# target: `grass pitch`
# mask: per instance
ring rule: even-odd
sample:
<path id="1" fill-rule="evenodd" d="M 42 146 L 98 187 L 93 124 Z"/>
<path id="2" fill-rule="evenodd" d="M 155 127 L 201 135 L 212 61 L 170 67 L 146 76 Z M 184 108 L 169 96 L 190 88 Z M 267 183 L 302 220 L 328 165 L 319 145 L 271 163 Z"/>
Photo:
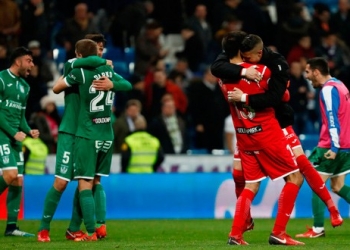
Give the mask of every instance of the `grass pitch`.
<path id="1" fill-rule="evenodd" d="M 24 249 L 49 249 L 53 250 L 60 249 L 99 249 L 147 250 L 170 249 L 178 250 L 191 249 L 213 249 L 217 250 L 243 247 L 246 249 L 280 249 L 291 248 L 284 246 L 270 246 L 268 243 L 268 238 L 273 226 L 274 220 L 270 219 L 255 219 L 255 227 L 253 231 L 245 233 L 244 239 L 251 245 L 247 246 L 232 246 L 226 245 L 227 237 L 231 227 L 231 220 L 226 219 L 224 220 L 107 220 L 107 226 L 108 238 L 94 242 L 73 242 L 65 239 L 65 231 L 68 225 L 69 221 L 52 221 L 50 234 L 51 242 L 45 243 L 37 242 L 37 238 L 7 237 L 0 235 L 0 249 L 3 250 L 7 249 L 11 250 Z M 350 249 L 350 219 L 346 219 L 341 227 L 333 229 L 327 219 L 326 224 L 326 237 L 314 239 L 305 239 L 301 240 L 307 245 L 292 248 L 304 249 L 333 250 Z M 291 219 L 288 225 L 287 231 L 292 236 L 298 233 L 306 232 L 305 225 L 312 225 L 312 219 Z M 28 231 L 35 234 L 39 226 L 39 221 L 34 220 L 19 221 L 20 230 Z M 0 221 L 1 228 L 5 230 L 5 221 Z"/>

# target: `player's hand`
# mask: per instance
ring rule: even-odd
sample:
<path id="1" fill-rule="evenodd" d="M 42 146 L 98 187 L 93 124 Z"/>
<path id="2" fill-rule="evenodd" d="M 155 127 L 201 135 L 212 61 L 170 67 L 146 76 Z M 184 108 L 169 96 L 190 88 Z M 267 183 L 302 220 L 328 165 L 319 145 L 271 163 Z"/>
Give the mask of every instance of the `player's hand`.
<path id="1" fill-rule="evenodd" d="M 39 130 L 35 129 L 32 130 L 31 129 L 29 133 L 31 137 L 35 139 L 39 137 L 40 133 Z"/>
<path id="2" fill-rule="evenodd" d="M 18 132 L 14 135 L 14 139 L 17 141 L 21 141 L 20 142 L 24 140 L 26 138 L 26 134 L 24 132 L 20 131 Z"/>
<path id="3" fill-rule="evenodd" d="M 108 65 L 112 67 L 113 68 L 114 67 L 113 62 L 112 60 L 106 60 L 106 65 Z"/>
<path id="4" fill-rule="evenodd" d="M 257 70 L 258 66 L 254 65 L 246 69 L 246 73 L 245 77 L 250 80 L 252 80 L 258 82 L 262 79 L 262 77 L 261 73 Z"/>
<path id="5" fill-rule="evenodd" d="M 234 90 L 233 91 L 229 91 L 228 94 L 228 98 L 230 102 L 241 102 L 241 98 L 244 93 L 238 88 L 234 88 Z"/>
<path id="6" fill-rule="evenodd" d="M 111 89 L 112 87 L 113 89 L 113 84 L 111 80 L 110 79 L 106 77 L 102 77 L 102 78 L 93 81 L 92 85 L 96 90 L 103 91 L 107 91 Z"/>
<path id="7" fill-rule="evenodd" d="M 333 152 L 330 148 L 324 155 L 325 158 L 328 159 L 332 159 L 332 160 L 336 158 L 337 153 Z"/>

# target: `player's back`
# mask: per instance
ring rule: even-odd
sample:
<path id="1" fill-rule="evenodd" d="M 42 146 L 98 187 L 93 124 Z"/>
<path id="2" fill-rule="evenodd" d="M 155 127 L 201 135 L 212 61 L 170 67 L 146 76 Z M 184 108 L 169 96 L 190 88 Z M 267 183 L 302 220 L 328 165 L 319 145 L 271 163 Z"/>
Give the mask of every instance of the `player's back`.
<path id="1" fill-rule="evenodd" d="M 80 107 L 78 118 L 78 126 L 76 136 L 92 139 L 101 140 L 113 140 L 113 132 L 111 122 L 111 112 L 114 96 L 114 92 L 110 91 L 98 91 L 92 87 L 92 81 L 105 77 L 111 79 L 114 73 L 111 67 L 106 65 L 105 65 L 92 69 L 74 69 L 71 73 L 82 77 L 79 85 Z M 76 73 L 80 70 L 80 76 Z"/>
<path id="2" fill-rule="evenodd" d="M 231 115 L 232 115 L 236 132 L 238 145 L 241 150 L 256 150 L 261 149 L 267 146 L 269 142 L 275 138 L 275 133 L 282 133 L 279 124 L 275 117 L 275 113 L 273 108 L 267 108 L 261 111 L 256 111 L 247 104 L 240 102 L 234 104 L 230 104 Z M 227 98 L 229 92 L 234 90 L 234 88 L 238 88 L 248 95 L 263 93 L 268 89 L 268 82 L 271 76 L 271 72 L 265 65 L 258 65 L 258 70 L 262 75 L 262 80 L 259 82 L 250 81 L 244 78 L 237 82 L 233 83 L 226 83 L 221 85 L 225 97 Z M 242 63 L 241 66 L 247 68 L 253 65 L 246 63 Z"/>

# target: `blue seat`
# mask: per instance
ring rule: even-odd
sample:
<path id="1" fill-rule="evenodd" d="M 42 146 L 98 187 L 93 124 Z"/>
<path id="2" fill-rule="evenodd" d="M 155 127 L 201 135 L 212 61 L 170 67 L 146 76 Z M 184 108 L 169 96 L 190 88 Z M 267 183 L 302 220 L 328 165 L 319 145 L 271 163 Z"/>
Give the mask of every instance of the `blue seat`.
<path id="1" fill-rule="evenodd" d="M 113 68 L 115 72 L 125 78 L 129 78 L 130 76 L 129 65 L 128 63 L 124 61 L 119 61 L 119 60 L 117 61 L 113 61 Z"/>
<path id="2" fill-rule="evenodd" d="M 135 60 L 135 48 L 131 47 L 128 47 L 124 49 L 124 57 L 125 61 L 129 63 L 133 63 Z"/>
<path id="3" fill-rule="evenodd" d="M 122 48 L 114 46 L 108 46 L 104 49 L 106 50 L 104 55 L 103 57 L 109 60 L 116 61 L 120 61 L 124 60 L 124 53 Z"/>

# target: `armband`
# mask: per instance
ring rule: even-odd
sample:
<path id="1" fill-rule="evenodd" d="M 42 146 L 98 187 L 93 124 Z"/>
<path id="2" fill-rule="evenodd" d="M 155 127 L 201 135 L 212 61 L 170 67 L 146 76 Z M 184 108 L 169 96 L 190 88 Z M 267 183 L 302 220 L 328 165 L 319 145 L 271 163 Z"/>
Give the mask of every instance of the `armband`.
<path id="1" fill-rule="evenodd" d="M 246 76 L 247 69 L 245 68 L 244 67 L 241 71 L 241 76 L 244 77 Z"/>
<path id="2" fill-rule="evenodd" d="M 242 94 L 241 98 L 241 102 L 245 103 L 247 99 L 248 94 Z"/>

